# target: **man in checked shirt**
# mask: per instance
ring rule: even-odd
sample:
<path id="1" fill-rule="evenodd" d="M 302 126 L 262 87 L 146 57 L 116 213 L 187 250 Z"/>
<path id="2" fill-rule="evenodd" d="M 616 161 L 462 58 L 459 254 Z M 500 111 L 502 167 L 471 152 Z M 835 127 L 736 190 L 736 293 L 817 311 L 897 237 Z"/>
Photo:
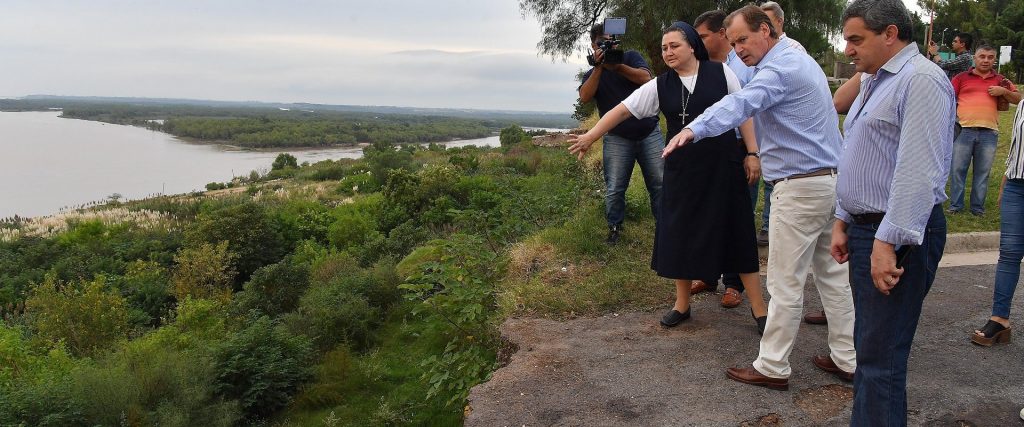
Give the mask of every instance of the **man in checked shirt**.
<path id="1" fill-rule="evenodd" d="M 944 188 L 950 165 L 955 113 L 953 89 L 943 71 L 920 53 L 912 38 L 911 16 L 900 0 L 854 0 L 842 14 L 846 52 L 862 75 L 860 91 L 844 122 L 844 145 L 839 164 L 836 221 L 832 235 L 832 255 L 840 264 L 849 261 L 855 311 L 854 341 L 857 357 L 851 426 L 898 426 L 907 424 L 906 382 L 908 358 L 924 300 L 932 284 L 946 241 L 946 223 L 941 205 L 946 199 Z"/>

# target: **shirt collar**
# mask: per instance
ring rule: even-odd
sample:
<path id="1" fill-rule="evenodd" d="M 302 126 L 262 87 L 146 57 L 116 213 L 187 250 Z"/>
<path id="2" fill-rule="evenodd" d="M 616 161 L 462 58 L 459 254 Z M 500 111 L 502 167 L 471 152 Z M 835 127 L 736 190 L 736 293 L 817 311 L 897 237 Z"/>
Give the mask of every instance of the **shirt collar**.
<path id="1" fill-rule="evenodd" d="M 916 55 L 920 55 L 917 43 L 915 42 L 911 42 L 882 66 L 879 71 L 884 70 L 891 74 L 896 74 Z"/>
<path id="2" fill-rule="evenodd" d="M 976 72 L 976 67 L 970 67 L 968 71 L 970 75 L 983 79 L 995 78 L 999 74 L 994 71 L 995 70 L 990 71 L 988 75 L 987 76 L 983 76 Z"/>
<path id="3" fill-rule="evenodd" d="M 757 65 L 754 67 L 759 70 L 764 66 L 762 65 L 768 64 L 777 55 L 788 47 L 788 43 L 786 46 L 781 42 L 782 38 L 777 39 L 777 43 L 769 50 Z"/>

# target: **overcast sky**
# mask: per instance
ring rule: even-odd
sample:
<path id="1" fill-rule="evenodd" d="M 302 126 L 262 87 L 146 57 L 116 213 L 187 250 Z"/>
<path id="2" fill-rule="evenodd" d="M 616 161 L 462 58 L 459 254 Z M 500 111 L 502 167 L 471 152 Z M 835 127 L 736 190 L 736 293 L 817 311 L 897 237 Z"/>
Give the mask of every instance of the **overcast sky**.
<path id="1" fill-rule="evenodd" d="M 571 111 L 576 97 L 574 76 L 586 61 L 577 57 L 567 63 L 536 55 L 540 29 L 533 17 L 522 19 L 516 0 L 148 0 L 4 0 L 0 21 L 0 98 L 33 94 L 188 98 L 202 99 L 550 111 Z"/>

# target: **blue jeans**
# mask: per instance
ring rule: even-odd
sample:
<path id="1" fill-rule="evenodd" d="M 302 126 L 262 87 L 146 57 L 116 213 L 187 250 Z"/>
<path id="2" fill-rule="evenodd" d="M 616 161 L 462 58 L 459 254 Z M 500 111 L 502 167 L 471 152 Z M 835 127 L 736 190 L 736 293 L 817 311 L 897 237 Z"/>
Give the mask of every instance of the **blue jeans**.
<path id="1" fill-rule="evenodd" d="M 768 228 L 770 213 L 771 201 L 771 197 L 774 186 L 769 181 L 764 181 L 764 203 L 762 217 L 762 221 L 761 232 L 767 232 Z"/>
<path id="2" fill-rule="evenodd" d="M 1004 318 L 1009 318 L 1010 306 L 1019 278 L 1021 261 L 1024 256 L 1024 180 L 1008 180 L 1004 188 L 1000 206 L 1001 223 L 1000 228 L 1000 251 L 996 271 L 992 315 Z"/>
<path id="3" fill-rule="evenodd" d="M 634 140 L 611 134 L 606 135 L 603 140 L 603 163 L 606 188 L 605 200 L 606 208 L 606 218 L 609 226 L 621 226 L 625 216 L 625 196 L 635 163 L 639 163 L 650 199 L 652 213 L 656 218 L 660 202 L 664 165 L 661 155 L 664 147 L 664 139 L 658 127 L 642 140 Z"/>
<path id="4" fill-rule="evenodd" d="M 904 272 L 898 283 L 887 296 L 876 290 L 871 277 L 871 255 L 877 224 L 860 225 L 852 223 L 847 229 L 850 269 L 850 282 L 853 293 L 855 313 L 854 343 L 857 354 L 857 367 L 854 382 L 855 394 L 851 426 L 905 426 L 907 422 L 906 379 L 909 354 L 920 316 L 923 302 L 932 285 L 946 239 L 946 222 L 941 205 L 935 205 L 927 224 L 922 245 L 914 247 L 903 264 Z"/>
<path id="5" fill-rule="evenodd" d="M 973 213 L 984 213 L 989 176 L 997 147 L 998 135 L 997 131 L 985 128 L 968 127 L 963 129 L 953 143 L 950 179 L 950 211 L 960 211 L 964 208 L 965 184 L 968 168 L 973 161 L 972 185 L 970 199 L 970 208 Z"/>

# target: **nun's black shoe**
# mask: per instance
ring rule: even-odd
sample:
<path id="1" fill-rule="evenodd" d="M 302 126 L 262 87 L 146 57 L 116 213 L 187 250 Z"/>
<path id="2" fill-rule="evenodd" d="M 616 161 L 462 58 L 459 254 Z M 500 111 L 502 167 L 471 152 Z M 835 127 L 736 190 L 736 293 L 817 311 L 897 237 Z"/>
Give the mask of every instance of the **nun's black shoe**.
<path id="1" fill-rule="evenodd" d="M 664 315 L 660 322 L 661 325 L 667 327 L 673 327 L 686 320 L 690 318 L 690 313 L 691 311 L 689 307 L 685 312 L 680 312 L 674 309 L 670 310 L 669 312 Z"/>

